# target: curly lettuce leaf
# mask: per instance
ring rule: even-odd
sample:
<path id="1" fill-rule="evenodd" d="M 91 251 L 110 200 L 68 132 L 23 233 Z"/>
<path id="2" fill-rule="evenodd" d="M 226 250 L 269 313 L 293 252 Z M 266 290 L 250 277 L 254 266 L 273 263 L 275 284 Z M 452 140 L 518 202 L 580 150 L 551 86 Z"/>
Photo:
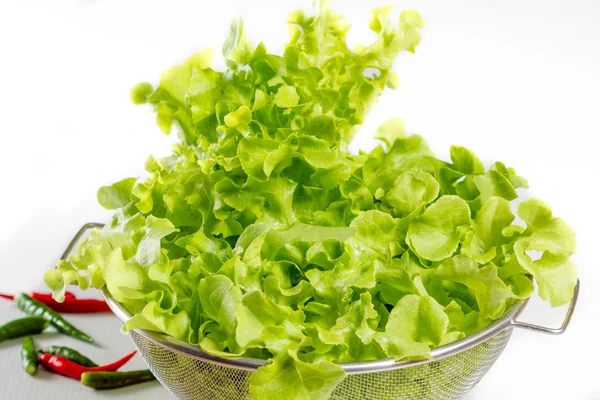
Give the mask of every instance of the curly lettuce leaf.
<path id="1" fill-rule="evenodd" d="M 497 275 L 497 269 L 492 265 L 487 265 L 482 267 L 474 260 L 463 255 L 457 255 L 443 261 L 435 270 L 436 277 L 443 280 L 459 283 L 467 287 L 473 294 L 476 300 L 477 306 L 481 317 L 493 320 L 498 318 L 503 314 L 507 307 L 507 300 L 514 298 L 513 293 L 502 280 Z"/>
<path id="2" fill-rule="evenodd" d="M 520 266 L 534 276 L 539 286 L 539 296 L 554 306 L 566 304 L 571 299 L 577 280 L 577 273 L 573 262 L 569 256 L 575 252 L 576 241 L 575 232 L 562 219 L 552 216 L 551 208 L 538 199 L 529 199 L 519 205 L 519 215 L 527 224 L 528 228 L 524 237 L 519 239 L 514 245 L 515 256 Z M 535 261 L 528 253 L 533 251 L 541 253 L 541 257 Z"/>
<path id="3" fill-rule="evenodd" d="M 400 359 L 428 358 L 430 349 L 458 340 L 494 322 L 515 300 L 531 297 L 536 281 L 542 298 L 557 306 L 570 300 L 577 277 L 570 257 L 575 250 L 575 234 L 538 199 L 521 203 L 518 214 L 527 227 L 515 224 L 510 205 L 527 181 L 499 161 L 486 170 L 476 154 L 458 145 L 450 148 L 450 161 L 438 160 L 420 135 L 407 135 L 400 119 L 394 118 L 382 124 L 375 136 L 384 143 L 370 152 L 350 153 L 350 143 L 385 87 L 398 86 L 398 76 L 391 70 L 398 52 L 416 50 L 423 21 L 414 11 L 403 12 L 395 23 L 389 20 L 391 6 L 374 9 L 370 25 L 375 37 L 372 43 L 347 48 L 348 23 L 329 10 L 329 1 L 318 1 L 314 15 L 298 10 L 288 16 L 290 39 L 282 54 L 271 54 L 263 43 L 254 46 L 245 35 L 242 19 L 235 19 L 221 51 L 227 68 L 219 71 L 210 64 L 215 51 L 205 49 L 162 74 L 159 85 L 137 84 L 130 94 L 135 104 L 149 103 L 155 110 L 157 124 L 165 134 L 176 130 L 179 138 L 170 155 L 162 158 L 148 157 L 144 179 L 128 178 L 97 191 L 100 204 L 116 213 L 103 229 L 92 231 L 67 260 L 62 260 L 43 277 L 57 299 L 62 299 L 69 284 L 104 289 L 133 314 L 123 330 L 145 329 L 164 333 L 219 357 L 248 357 L 268 360 L 253 376 L 249 390 L 256 399 L 327 399 L 346 375 L 336 363 L 393 358 Z M 241 394 L 230 377 L 223 375 L 218 386 L 204 388 L 211 393 Z M 421 394 L 430 390 L 426 381 L 410 381 L 410 390 Z"/>
<path id="4" fill-rule="evenodd" d="M 463 236 L 464 229 L 469 228 L 471 223 L 470 210 L 466 202 L 457 196 L 452 196 L 447 195 L 441 197 L 434 203 L 428 207 L 422 215 L 417 218 L 409 226 L 407 234 L 407 241 L 415 253 L 423 259 L 433 261 L 440 261 L 449 257 L 455 252 Z"/>
<path id="5" fill-rule="evenodd" d="M 109 210 L 114 210 L 124 206 L 131 202 L 133 197 L 132 193 L 132 189 L 136 181 L 136 178 L 127 178 L 108 186 L 104 186 L 99 189 L 97 193 L 97 198 L 100 205 Z"/>
<path id="6" fill-rule="evenodd" d="M 428 355 L 430 347 L 435 347 L 443 341 L 448 332 L 449 319 L 441 305 L 436 300 L 429 296 L 407 295 L 401 299 L 390 313 L 384 332 L 380 332 L 375 335 L 375 340 L 380 344 L 387 356 L 400 360 L 412 357 L 423 357 Z"/>
<path id="7" fill-rule="evenodd" d="M 231 353 L 239 353 L 238 342 L 234 339 L 237 325 L 237 320 L 235 316 L 235 307 L 242 302 L 242 294 L 240 289 L 228 278 L 222 275 L 212 275 L 201 280 L 198 285 L 198 293 L 200 301 L 200 306 L 206 318 L 218 324 L 218 328 L 213 327 L 211 334 L 206 336 L 214 343 L 220 343 L 222 348 L 228 348 Z M 199 345 L 206 350 L 203 342 Z"/>
<path id="8" fill-rule="evenodd" d="M 474 219 L 474 223 L 473 230 L 467 234 L 463 242 L 461 250 L 462 253 L 472 258 L 481 264 L 486 264 L 496 257 L 497 252 L 496 248 L 506 243 L 510 240 L 503 235 L 503 231 L 514 221 L 514 217 L 510 209 L 510 205 L 509 201 L 500 197 L 491 197 L 483 206 Z"/>
<path id="9" fill-rule="evenodd" d="M 377 210 L 370 210 L 364 212 L 351 222 L 350 226 L 356 230 L 355 236 L 368 247 L 385 256 L 392 257 L 402 253 L 404 250 L 402 246 L 404 235 L 400 222 L 388 214 Z"/>
<path id="10" fill-rule="evenodd" d="M 327 399 L 339 383 L 344 379 L 346 375 L 343 369 L 331 362 L 322 360 L 312 363 L 302 362 L 292 350 L 288 351 L 274 357 L 272 363 L 259 369 L 251 378 L 250 393 L 253 398 L 260 399 L 286 400 L 291 398 L 301 400 Z"/>
<path id="11" fill-rule="evenodd" d="M 240 303 L 235 308 L 235 316 L 238 322 L 236 330 L 236 339 L 240 346 L 244 347 L 253 346 L 267 346 L 264 342 L 264 337 L 265 329 L 282 328 L 286 334 L 288 339 L 301 338 L 301 325 L 305 318 L 303 312 L 299 310 L 295 311 L 291 308 L 286 306 L 281 306 L 268 299 L 263 293 L 256 291 L 245 294 Z"/>
<path id="12" fill-rule="evenodd" d="M 391 187 L 383 196 L 380 200 L 384 203 L 395 209 L 400 213 L 404 215 L 409 215 L 418 210 L 422 210 L 426 206 L 434 201 L 438 196 L 440 188 L 439 184 L 431 174 L 418 170 L 409 170 L 400 174 Z"/>

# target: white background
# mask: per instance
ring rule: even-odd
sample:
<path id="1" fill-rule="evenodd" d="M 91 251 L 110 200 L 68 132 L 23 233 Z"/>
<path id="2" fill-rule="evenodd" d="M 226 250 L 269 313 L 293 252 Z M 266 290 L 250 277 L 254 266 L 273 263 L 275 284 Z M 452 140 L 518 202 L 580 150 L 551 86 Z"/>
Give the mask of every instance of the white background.
<path id="1" fill-rule="evenodd" d="M 382 120 L 401 115 L 409 131 L 424 135 L 438 155 L 446 158 L 450 144 L 465 145 L 486 161 L 502 160 L 530 180 L 531 192 L 552 205 L 556 214 L 571 222 L 578 234 L 577 262 L 582 283 L 581 297 L 573 321 L 566 334 L 555 338 L 531 332 L 516 332 L 502 357 L 467 399 L 600 399 L 598 368 L 600 333 L 600 273 L 596 254 L 600 251 L 598 194 L 600 145 L 600 1 L 425 1 L 399 0 L 400 7 L 417 9 L 428 23 L 416 55 L 401 54 L 396 69 L 402 78 L 399 90 L 386 93 L 362 130 L 359 146 L 368 147 L 368 139 Z M 1 0 L 0 11 L 0 292 L 40 288 L 43 270 L 52 266 L 70 237 L 82 223 L 92 220 L 105 221 L 109 214 L 95 204 L 95 189 L 127 176 L 140 176 L 147 154 L 167 155 L 170 141 L 156 129 L 150 109 L 129 104 L 129 88 L 138 81 L 156 81 L 162 71 L 203 47 L 220 47 L 233 14 L 243 15 L 250 38 L 265 41 L 270 50 L 278 50 L 286 39 L 285 14 L 299 6 L 310 7 L 309 1 L 141 1 L 51 1 Z M 0 399 L 170 398 L 158 384 L 97 394 L 70 381 L 45 373 L 29 379 L 19 368 L 17 341 L 0 344 Z M 115 316 L 73 318 L 76 323 L 98 337 L 102 347 L 76 346 L 104 363 L 117 358 L 133 345 L 119 333 Z M 369 9 L 389 1 L 333 1 L 333 9 L 346 15 L 353 26 L 349 40 L 366 42 L 372 37 L 368 29 Z M 522 319 L 548 325 L 558 325 L 564 311 L 533 301 Z M 12 305 L 0 302 L 0 322 L 19 316 Z M 42 343 L 71 343 L 50 333 Z M 142 366 L 140 358 L 132 368 Z"/>

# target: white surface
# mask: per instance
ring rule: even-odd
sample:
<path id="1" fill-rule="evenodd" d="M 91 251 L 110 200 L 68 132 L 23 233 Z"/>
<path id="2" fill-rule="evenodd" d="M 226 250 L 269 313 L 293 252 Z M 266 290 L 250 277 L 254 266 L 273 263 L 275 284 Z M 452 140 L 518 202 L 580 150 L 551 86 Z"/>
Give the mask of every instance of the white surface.
<path id="1" fill-rule="evenodd" d="M 563 337 L 549 337 L 529 332 L 515 332 L 506 352 L 467 399 L 572 399 L 579 400 L 600 399 L 598 372 L 600 319 L 599 306 L 600 275 L 597 263 L 599 215 L 598 210 L 600 75 L 600 3 L 596 1 L 410 1 L 399 1 L 401 8 L 417 8 L 428 23 L 416 55 L 403 54 L 396 63 L 402 86 L 385 94 L 360 134 L 367 138 L 384 119 L 401 115 L 409 131 L 423 134 L 438 154 L 445 156 L 451 143 L 465 145 L 486 160 L 502 160 L 529 179 L 533 193 L 553 205 L 555 213 L 570 222 L 578 232 L 577 260 L 583 289 L 572 325 Z M 166 155 L 170 139 L 160 134 L 148 109 L 129 104 L 129 87 L 142 80 L 156 81 L 161 71 L 203 47 L 220 47 L 233 14 L 243 14 L 250 38 L 264 39 L 270 49 L 278 49 L 286 38 L 285 14 L 298 6 L 309 7 L 309 1 L 245 1 L 221 0 L 210 6 L 207 1 L 4 1 L 0 2 L 0 114 L 0 176 L 3 182 L 0 191 L 0 291 L 30 290 L 40 286 L 42 270 L 51 267 L 72 234 L 85 221 L 106 219 L 108 214 L 94 204 L 95 189 L 123 177 L 139 175 L 148 154 Z M 73 382 L 43 373 L 33 380 L 20 371 L 16 343 L 0 344 L 0 399 L 170 398 L 160 386 L 151 384 L 121 391 L 95 393 Z M 118 331 L 119 323 L 113 316 L 75 317 L 73 321 L 98 338 L 103 348 L 75 344 L 100 362 L 113 360 L 133 347 Z M 389 1 L 333 1 L 334 10 L 343 12 L 354 25 L 350 40 L 370 38 L 367 26 L 369 9 Z M 556 326 L 564 309 L 553 310 L 535 301 L 523 319 Z M 0 321 L 8 320 L 20 314 L 8 303 L 0 303 Z M 71 343 L 62 337 L 46 336 L 41 343 Z"/>

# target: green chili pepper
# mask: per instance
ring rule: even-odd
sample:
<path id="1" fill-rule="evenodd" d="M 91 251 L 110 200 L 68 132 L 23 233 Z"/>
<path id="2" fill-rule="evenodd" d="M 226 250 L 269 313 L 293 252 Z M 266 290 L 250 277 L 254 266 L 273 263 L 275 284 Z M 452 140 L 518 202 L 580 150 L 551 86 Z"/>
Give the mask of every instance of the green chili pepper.
<path id="1" fill-rule="evenodd" d="M 84 372 L 81 377 L 81 383 L 86 386 L 99 390 L 114 389 L 137 384 L 154 380 L 156 379 L 150 370 L 141 370 L 140 371 L 120 372 Z"/>
<path id="2" fill-rule="evenodd" d="M 31 336 L 25 338 L 22 345 L 21 354 L 22 364 L 24 371 L 30 375 L 34 375 L 37 371 L 38 367 L 38 356 L 33 339 Z"/>
<path id="3" fill-rule="evenodd" d="M 29 315 L 43 318 L 48 321 L 60 332 L 86 342 L 93 343 L 94 339 L 79 330 L 65 320 L 56 312 L 52 310 L 44 304 L 33 299 L 26 294 L 21 293 L 15 296 L 15 301 L 19 309 Z"/>
<path id="4" fill-rule="evenodd" d="M 0 327 L 0 342 L 10 339 L 40 333 L 48 327 L 49 323 L 47 320 L 37 317 L 29 317 L 12 321 Z"/>
<path id="5" fill-rule="evenodd" d="M 51 346 L 48 348 L 43 350 L 42 352 L 47 354 L 59 356 L 63 357 L 80 365 L 86 367 L 97 367 L 98 365 L 77 351 L 73 349 L 67 347 L 61 346 Z"/>

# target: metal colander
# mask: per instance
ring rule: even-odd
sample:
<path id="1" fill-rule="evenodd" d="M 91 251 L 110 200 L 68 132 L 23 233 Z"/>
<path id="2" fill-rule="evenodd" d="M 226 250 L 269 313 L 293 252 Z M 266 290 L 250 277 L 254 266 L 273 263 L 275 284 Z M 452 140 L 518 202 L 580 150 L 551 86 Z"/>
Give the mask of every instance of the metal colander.
<path id="1" fill-rule="evenodd" d="M 441 400 L 461 398 L 465 394 L 480 380 L 500 355 L 511 336 L 512 327 L 504 330 L 492 338 L 470 349 L 441 360 L 427 363 L 412 367 L 379 372 L 356 373 L 347 376 L 336 388 L 330 399 L 338 400 L 391 399 L 430 399 Z M 131 336 L 140 353 L 156 377 L 167 388 L 179 399 L 196 399 L 227 400 L 250 399 L 248 389 L 252 372 L 237 367 L 220 365 L 194 358 L 174 351 L 147 338 L 136 332 L 132 332 Z"/>
<path id="2" fill-rule="evenodd" d="M 398 362 L 393 359 L 339 364 L 348 375 L 335 389 L 329 400 L 443 400 L 460 399 L 477 384 L 498 358 L 506 346 L 515 327 L 527 329 L 548 334 L 562 334 L 568 326 L 576 304 L 579 288 L 579 280 L 564 320 L 560 328 L 548 328 L 515 320 L 527 304 L 527 300 L 516 302 L 503 317 L 484 329 L 461 340 L 432 350 L 431 359 Z M 193 400 L 242 400 L 251 399 L 249 392 L 250 380 L 255 370 L 265 364 L 264 360 L 244 358 L 221 358 L 209 355 L 196 347 L 182 342 L 160 333 L 137 329 L 130 332 L 130 336 L 149 368 L 161 383 L 178 399 Z M 111 297 L 105 289 L 104 295 L 109 305 L 118 318 L 125 322 L 133 316 Z M 86 224 L 77 234 L 65 252 L 66 257 L 84 232 L 102 224 Z"/>

